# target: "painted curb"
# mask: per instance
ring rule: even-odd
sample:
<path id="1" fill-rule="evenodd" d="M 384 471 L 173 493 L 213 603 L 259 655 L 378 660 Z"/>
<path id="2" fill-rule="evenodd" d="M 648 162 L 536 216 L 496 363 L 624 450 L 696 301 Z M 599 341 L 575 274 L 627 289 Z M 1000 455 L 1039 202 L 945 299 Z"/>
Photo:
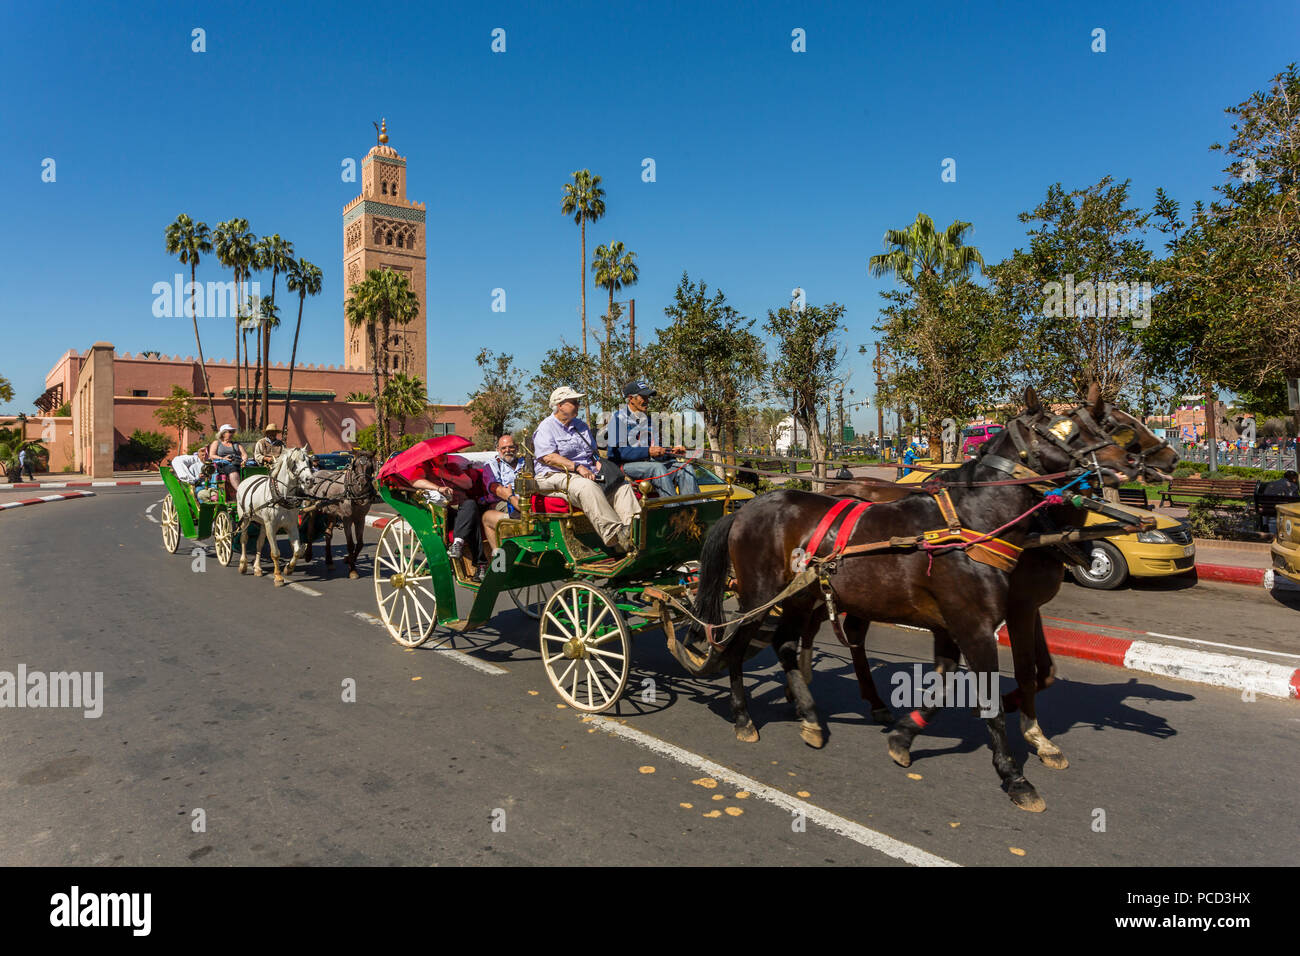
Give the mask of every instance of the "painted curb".
<path id="1" fill-rule="evenodd" d="M 122 480 L 100 481 L 50 482 L 34 482 L 18 483 L 0 486 L 0 491 L 11 489 L 41 489 L 64 488 L 110 487 L 127 486 L 159 486 L 165 483 L 159 478 L 158 480 Z"/>
<path id="2" fill-rule="evenodd" d="M 1086 631 L 1044 626 L 1049 651 L 1054 655 L 1090 660 L 1148 673 L 1280 698 L 1300 698 L 1300 670 L 1292 666 L 1250 658 L 1189 649 L 1148 641 L 1114 637 Z M 997 633 L 999 643 L 1009 647 L 1007 628 L 1003 625 Z"/>
<path id="3" fill-rule="evenodd" d="M 32 505 L 42 504 L 53 501 L 95 496 L 95 492 L 72 492 L 60 494 L 48 495 L 0 504 L 0 510 L 4 510 Z"/>
<path id="4" fill-rule="evenodd" d="M 1198 579 L 1218 581 L 1223 582 L 1258 586 L 1263 584 L 1267 569 L 1215 564 L 1196 563 L 1195 567 Z"/>
<path id="5" fill-rule="evenodd" d="M 377 516 L 367 515 L 365 521 L 366 527 L 373 527 L 379 529 L 383 528 L 392 520 L 392 516 L 385 516 L 387 515 Z"/>

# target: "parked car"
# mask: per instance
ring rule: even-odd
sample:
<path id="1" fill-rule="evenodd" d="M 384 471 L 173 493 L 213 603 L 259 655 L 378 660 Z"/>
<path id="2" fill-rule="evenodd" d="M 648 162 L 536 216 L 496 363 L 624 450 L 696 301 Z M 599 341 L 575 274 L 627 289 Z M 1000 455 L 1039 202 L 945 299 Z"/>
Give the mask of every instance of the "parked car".
<path id="1" fill-rule="evenodd" d="M 1005 428 L 1002 424 L 989 424 L 975 424 L 969 425 L 963 429 L 962 434 L 961 455 L 971 457 L 977 454 L 978 448 Z"/>
<path id="2" fill-rule="evenodd" d="M 1157 525 L 1153 530 L 1109 537 L 1102 540 L 1083 542 L 1078 545 L 1090 562 L 1086 567 L 1067 565 L 1071 575 L 1078 584 L 1090 588 L 1108 590 L 1120 587 L 1131 577 L 1161 577 L 1192 572 L 1195 566 L 1195 548 L 1190 528 L 1183 522 L 1169 517 L 1162 513 L 1119 504 L 1110 505 L 1137 518 L 1154 517 Z M 1088 512 L 1084 522 L 1085 527 L 1109 523 L 1112 519 L 1095 512 Z M 909 484 L 923 482 L 929 473 L 914 472 L 899 482 Z M 1300 512 L 1297 512 L 1297 542 L 1300 542 Z M 935 464 L 935 468 L 955 468 L 957 464 Z M 1296 569 L 1300 569 L 1300 551 L 1298 553 Z M 1279 506 L 1279 517 L 1283 508 L 1297 506 Z"/>
<path id="3" fill-rule="evenodd" d="M 350 465 L 353 456 L 350 452 L 342 451 L 317 454 L 311 457 L 312 467 L 316 470 L 344 470 Z"/>
<path id="4" fill-rule="evenodd" d="M 1295 504 L 1281 504 L 1277 506 L 1277 523 L 1275 537 L 1270 546 L 1272 565 L 1275 575 L 1281 575 L 1300 585 L 1300 503 Z"/>

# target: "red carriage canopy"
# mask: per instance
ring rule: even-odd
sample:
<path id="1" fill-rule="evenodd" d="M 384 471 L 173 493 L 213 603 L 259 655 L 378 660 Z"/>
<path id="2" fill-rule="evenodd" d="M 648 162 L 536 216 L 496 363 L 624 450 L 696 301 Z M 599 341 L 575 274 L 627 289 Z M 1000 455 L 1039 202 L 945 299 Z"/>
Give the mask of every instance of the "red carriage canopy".
<path id="1" fill-rule="evenodd" d="M 398 477 L 408 481 L 421 476 L 425 464 L 440 455 L 450 454 L 472 446 L 472 442 L 463 437 L 455 435 L 447 435 L 431 438 L 420 442 L 386 462 L 380 469 L 376 477 L 381 481 Z"/>

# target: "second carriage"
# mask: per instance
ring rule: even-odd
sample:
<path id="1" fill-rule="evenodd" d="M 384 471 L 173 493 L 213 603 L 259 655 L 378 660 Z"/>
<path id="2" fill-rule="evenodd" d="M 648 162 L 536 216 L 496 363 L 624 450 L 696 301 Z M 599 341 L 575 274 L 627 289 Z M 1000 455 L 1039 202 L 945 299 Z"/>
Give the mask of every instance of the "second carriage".
<path id="1" fill-rule="evenodd" d="M 428 504 L 416 489 L 381 477 L 378 493 L 397 515 L 384 527 L 375 550 L 374 579 L 378 615 L 396 642 L 412 648 L 431 640 L 440 626 L 450 635 L 478 628 L 491 619 L 499 596 L 505 591 L 525 614 L 538 621 L 539 649 L 548 680 L 565 703 L 583 712 L 599 713 L 615 705 L 627 684 L 633 634 L 663 627 L 670 638 L 678 615 L 662 597 L 687 595 L 691 587 L 692 568 L 709 528 L 731 508 L 735 493 L 729 481 L 722 489 L 689 496 L 649 498 L 647 483 L 640 487 L 641 508 L 630 529 L 634 548 L 627 554 L 608 554 L 587 517 L 560 495 L 541 493 L 527 469 L 515 480 L 522 507 L 518 515 L 503 519 L 497 528 L 500 545 L 481 581 L 475 581 L 472 559 L 452 560 L 447 553 L 450 526 L 445 508 Z M 464 618 L 457 608 L 457 590 L 468 592 L 470 604 Z"/>

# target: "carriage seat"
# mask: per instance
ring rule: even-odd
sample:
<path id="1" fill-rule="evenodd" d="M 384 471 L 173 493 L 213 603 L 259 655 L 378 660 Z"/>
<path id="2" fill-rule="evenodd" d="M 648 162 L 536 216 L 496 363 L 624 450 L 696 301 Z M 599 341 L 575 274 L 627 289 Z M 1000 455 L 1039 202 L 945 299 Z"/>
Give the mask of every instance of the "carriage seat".
<path id="1" fill-rule="evenodd" d="M 533 492 L 529 498 L 530 508 L 534 514 L 582 514 L 579 510 L 573 507 L 564 495 Z M 644 497 L 634 484 L 633 489 L 636 498 L 641 501 Z M 652 492 L 651 497 L 656 497 Z"/>

